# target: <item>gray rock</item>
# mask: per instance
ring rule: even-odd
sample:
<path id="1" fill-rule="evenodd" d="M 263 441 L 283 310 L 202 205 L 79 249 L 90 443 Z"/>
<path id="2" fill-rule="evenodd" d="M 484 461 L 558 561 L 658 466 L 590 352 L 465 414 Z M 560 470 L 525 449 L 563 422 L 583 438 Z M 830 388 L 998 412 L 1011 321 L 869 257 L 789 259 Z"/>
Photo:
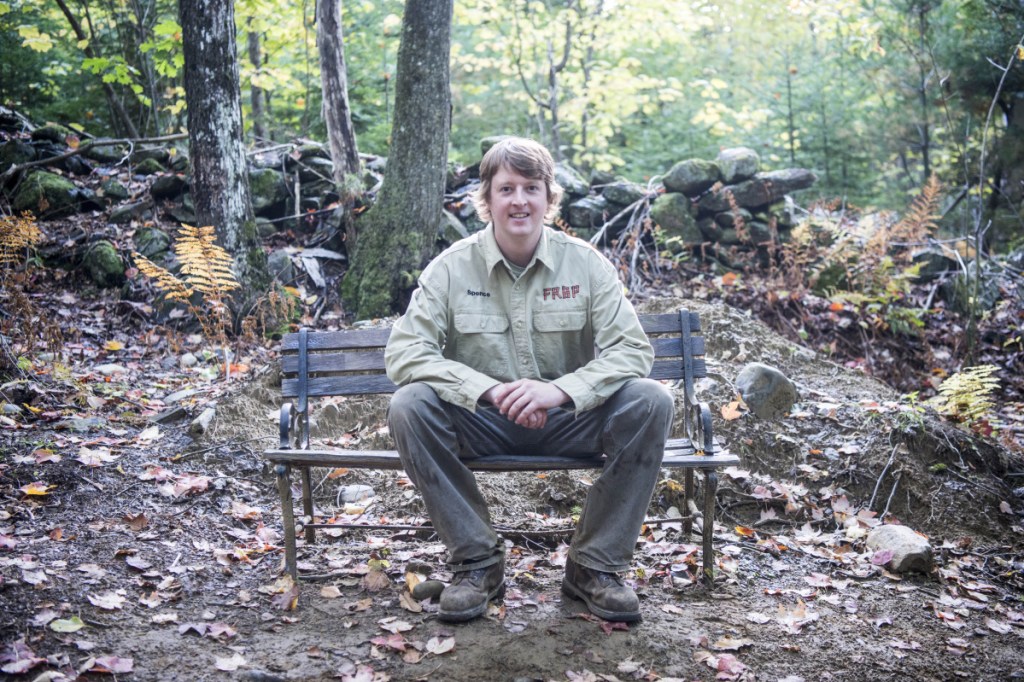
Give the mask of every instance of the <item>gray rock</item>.
<path id="1" fill-rule="evenodd" d="M 480 140 L 481 157 L 487 153 L 492 147 L 500 141 L 509 136 L 503 135 L 499 135 L 495 136 L 488 136 Z"/>
<path id="2" fill-rule="evenodd" d="M 130 196 L 129 191 L 119 182 L 113 179 L 109 179 L 100 184 L 99 195 L 111 202 L 126 201 Z"/>
<path id="3" fill-rule="evenodd" d="M 144 227 L 137 230 L 133 237 L 136 251 L 147 258 L 151 259 L 162 252 L 166 251 L 170 248 L 171 238 L 167 233 L 160 229 Z"/>
<path id="4" fill-rule="evenodd" d="M 175 406 L 166 409 L 149 418 L 149 423 L 162 424 L 169 423 L 183 419 L 187 417 L 187 412 L 182 406 Z"/>
<path id="5" fill-rule="evenodd" d="M 291 284 L 295 277 L 295 269 L 290 255 L 284 249 L 279 249 L 270 253 L 267 260 L 268 271 L 280 282 L 284 284 Z"/>
<path id="6" fill-rule="evenodd" d="M 919 283 L 931 282 L 945 275 L 959 271 L 958 262 L 942 249 L 928 246 L 912 252 L 912 263 L 921 265 L 915 281 Z"/>
<path id="7" fill-rule="evenodd" d="M 635 183 L 620 180 L 604 187 L 602 194 L 609 202 L 618 206 L 623 207 L 630 205 L 638 201 L 644 197 L 645 193 L 644 189 Z"/>
<path id="8" fill-rule="evenodd" d="M 9 416 L 17 416 L 22 414 L 23 412 L 22 408 L 18 405 L 6 402 L 2 404 L 2 413 Z"/>
<path id="9" fill-rule="evenodd" d="M 6 171 L 9 167 L 33 161 L 36 156 L 35 148 L 21 140 L 15 139 L 11 139 L 0 146 L 0 172 Z"/>
<path id="10" fill-rule="evenodd" d="M 760 174 L 749 180 L 725 187 L 713 193 L 702 197 L 698 205 L 700 210 L 717 213 L 731 209 L 728 194 L 732 195 L 737 205 L 744 208 L 755 209 L 765 206 L 781 199 L 787 194 L 813 185 L 817 178 L 812 172 L 804 169 L 786 169 Z"/>
<path id="11" fill-rule="evenodd" d="M 150 188 L 150 194 L 156 199 L 165 199 L 176 198 L 185 192 L 188 187 L 188 183 L 182 175 L 176 173 L 172 174 L 163 174 L 156 178 Z"/>
<path id="12" fill-rule="evenodd" d="M 908 527 L 899 525 L 883 525 L 870 530 L 866 540 L 866 546 L 874 552 L 887 551 L 892 551 L 892 559 L 885 565 L 892 571 L 901 573 L 914 571 L 928 573 L 933 565 L 933 550 L 927 539 Z"/>
<path id="13" fill-rule="evenodd" d="M 661 227 L 666 238 L 676 237 L 686 244 L 694 244 L 704 241 L 703 235 L 698 227 L 692 211 L 692 202 L 682 194 L 674 193 L 668 193 L 660 196 L 652 203 L 650 214 L 653 221 Z"/>
<path id="14" fill-rule="evenodd" d="M 759 363 L 750 363 L 741 369 L 736 379 L 735 384 L 748 408 L 758 417 L 764 419 L 771 419 L 781 416 L 790 411 L 798 398 L 797 390 L 789 378 L 776 368 Z"/>
<path id="15" fill-rule="evenodd" d="M 721 150 L 717 158 L 717 163 L 721 172 L 722 182 L 729 183 L 738 182 L 753 177 L 760 169 L 760 160 L 758 155 L 754 150 L 744 147 Z"/>
<path id="16" fill-rule="evenodd" d="M 344 486 L 339 491 L 339 499 L 344 504 L 361 502 L 372 498 L 376 495 L 374 489 L 367 485 L 353 484 Z"/>
<path id="17" fill-rule="evenodd" d="M 736 228 L 737 218 L 745 225 L 749 223 L 753 217 L 750 211 L 740 208 L 735 211 L 727 211 L 714 215 L 714 222 L 722 228 Z"/>
<path id="18" fill-rule="evenodd" d="M 119 224 L 128 223 L 134 220 L 146 220 L 152 218 L 154 205 L 152 199 L 148 197 L 141 201 L 121 205 L 111 211 L 108 220 L 110 223 Z"/>
<path id="19" fill-rule="evenodd" d="M 605 214 L 608 209 L 607 200 L 602 196 L 587 196 L 570 204 L 568 211 L 568 223 L 575 228 L 589 228 L 602 225 L 605 220 Z"/>
<path id="20" fill-rule="evenodd" d="M 100 287 L 114 287 L 122 285 L 125 280 L 125 265 L 115 246 L 107 240 L 100 240 L 92 244 L 84 255 L 82 265 L 92 281 Z"/>
<path id="21" fill-rule="evenodd" d="M 188 388 L 167 395 L 163 400 L 164 404 L 171 405 L 191 397 L 197 393 L 196 389 Z M 194 365 L 196 361 L 194 356 L 191 356 L 193 365 Z M 184 355 L 181 364 L 184 366 Z"/>
<path id="22" fill-rule="evenodd" d="M 119 374 L 123 374 L 128 372 L 127 368 L 121 365 L 114 363 L 105 363 L 94 367 L 94 369 L 104 376 L 111 376 Z"/>
<path id="23" fill-rule="evenodd" d="M 589 186 L 587 182 L 578 171 L 567 164 L 563 163 L 556 164 L 554 173 L 556 182 L 564 189 L 567 196 L 575 198 L 586 196 L 589 192 Z"/>
<path id="24" fill-rule="evenodd" d="M 130 157 L 131 164 L 140 164 L 145 161 L 149 160 L 153 160 L 162 166 L 170 160 L 170 153 L 167 148 L 159 147 L 154 147 L 150 148 L 136 148 L 132 153 Z"/>
<path id="25" fill-rule="evenodd" d="M 419 601 L 438 598 L 445 587 L 444 583 L 436 580 L 425 580 L 415 585 L 412 591 L 413 598 Z"/>
<path id="26" fill-rule="evenodd" d="M 281 217 L 276 215 L 285 204 L 289 196 L 287 186 L 281 173 L 272 169 L 251 169 L 249 173 L 249 177 L 253 209 L 255 214 L 267 217 Z"/>
<path id="27" fill-rule="evenodd" d="M 179 362 L 180 367 L 184 369 L 190 368 L 196 366 L 198 363 L 198 359 L 193 353 L 187 352 L 180 357 Z"/>
<path id="28" fill-rule="evenodd" d="M 194 436 L 202 435 L 208 430 L 215 416 L 215 409 L 212 407 L 205 409 L 200 415 L 193 420 L 189 427 L 189 433 Z"/>
<path id="29" fill-rule="evenodd" d="M 697 195 L 708 189 L 721 179 L 721 172 L 717 163 L 700 159 L 692 159 L 679 162 L 673 166 L 663 179 L 663 183 L 667 191 L 681 193 L 691 197 Z"/>
<path id="30" fill-rule="evenodd" d="M 441 233 L 440 235 L 442 239 L 450 244 L 469 236 L 469 232 L 460 220 L 450 212 L 443 209 L 441 214 L 443 214 L 440 226 Z"/>
<path id="31" fill-rule="evenodd" d="M 55 124 L 47 124 L 31 132 L 31 139 L 38 141 L 43 140 L 62 144 L 66 142 L 66 137 L 74 135 L 73 131 L 63 126 Z"/>

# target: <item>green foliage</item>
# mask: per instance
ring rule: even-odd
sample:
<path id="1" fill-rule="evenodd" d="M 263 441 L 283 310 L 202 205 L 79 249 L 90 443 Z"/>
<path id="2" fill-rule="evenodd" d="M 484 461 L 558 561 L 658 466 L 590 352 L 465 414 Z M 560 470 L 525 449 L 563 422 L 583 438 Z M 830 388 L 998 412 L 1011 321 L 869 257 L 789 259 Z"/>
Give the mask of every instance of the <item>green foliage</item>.
<path id="1" fill-rule="evenodd" d="M 991 396 L 999 389 L 999 380 L 994 375 L 999 369 L 991 364 L 965 368 L 944 380 L 938 389 L 938 395 L 928 401 L 937 411 L 958 421 L 977 427 L 992 416 L 995 404 Z"/>

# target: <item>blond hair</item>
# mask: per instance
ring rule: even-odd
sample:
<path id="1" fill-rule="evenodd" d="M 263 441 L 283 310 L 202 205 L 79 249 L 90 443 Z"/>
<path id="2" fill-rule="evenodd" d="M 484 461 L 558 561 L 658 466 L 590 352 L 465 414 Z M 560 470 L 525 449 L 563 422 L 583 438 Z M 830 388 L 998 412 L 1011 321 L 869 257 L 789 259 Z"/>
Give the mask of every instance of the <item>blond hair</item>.
<path id="1" fill-rule="evenodd" d="M 481 221 L 490 222 L 491 218 L 488 202 L 493 178 L 503 167 L 530 179 L 544 181 L 547 191 L 548 207 L 544 217 L 545 223 L 550 223 L 559 213 L 563 189 L 556 181 L 554 175 L 554 161 L 549 151 L 536 141 L 526 138 L 510 136 L 501 139 L 488 150 L 480 163 L 479 172 L 481 183 L 471 197 Z"/>

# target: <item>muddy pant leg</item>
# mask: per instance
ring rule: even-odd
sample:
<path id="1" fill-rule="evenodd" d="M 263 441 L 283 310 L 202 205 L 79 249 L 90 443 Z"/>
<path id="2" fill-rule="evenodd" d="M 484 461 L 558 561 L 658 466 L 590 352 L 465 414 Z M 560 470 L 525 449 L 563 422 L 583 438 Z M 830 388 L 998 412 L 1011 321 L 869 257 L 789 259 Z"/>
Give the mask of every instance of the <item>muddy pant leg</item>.
<path id="1" fill-rule="evenodd" d="M 592 420 L 595 428 L 600 428 L 603 448 L 608 457 L 604 470 L 589 492 L 570 550 L 570 556 L 580 565 L 607 572 L 620 572 L 629 568 L 636 542 L 659 476 L 665 442 L 670 435 L 673 413 L 673 399 L 668 389 L 657 381 L 638 379 L 628 383 L 603 405 L 576 418 Z"/>
<path id="2" fill-rule="evenodd" d="M 396 443 L 404 469 L 418 488 L 435 529 L 450 553 L 449 564 L 464 564 L 472 561 L 474 569 L 497 563 L 501 558 L 503 549 L 491 524 L 488 510 L 473 474 L 459 459 L 459 440 L 453 419 L 452 411 L 463 409 L 443 402 L 429 386 L 414 383 L 401 388 L 392 397 L 388 415 L 389 428 Z"/>

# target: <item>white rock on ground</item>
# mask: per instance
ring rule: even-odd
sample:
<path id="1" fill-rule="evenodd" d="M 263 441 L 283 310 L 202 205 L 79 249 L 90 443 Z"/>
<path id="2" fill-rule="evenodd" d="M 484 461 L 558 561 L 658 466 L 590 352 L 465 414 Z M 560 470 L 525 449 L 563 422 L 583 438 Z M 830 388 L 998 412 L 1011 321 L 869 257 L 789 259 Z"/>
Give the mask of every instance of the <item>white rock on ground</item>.
<path id="1" fill-rule="evenodd" d="M 866 542 L 868 548 L 876 552 L 888 550 L 892 552 L 892 557 L 887 566 L 890 570 L 901 573 L 913 571 L 928 573 L 933 565 L 933 551 L 928 539 L 907 526 L 897 525 L 883 525 L 872 529 L 868 535 Z"/>

